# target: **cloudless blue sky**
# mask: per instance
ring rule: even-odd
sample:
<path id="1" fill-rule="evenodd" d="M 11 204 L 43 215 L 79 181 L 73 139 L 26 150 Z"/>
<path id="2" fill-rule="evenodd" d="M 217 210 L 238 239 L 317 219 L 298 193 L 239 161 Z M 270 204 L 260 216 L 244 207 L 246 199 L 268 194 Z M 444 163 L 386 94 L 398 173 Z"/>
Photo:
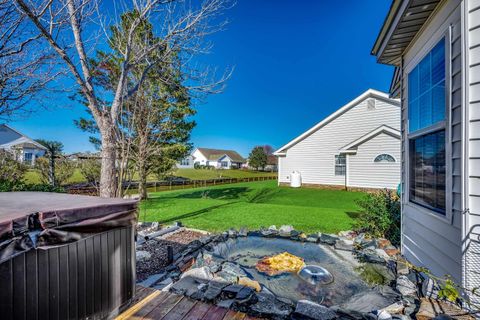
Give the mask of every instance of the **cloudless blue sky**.
<path id="1" fill-rule="evenodd" d="M 393 71 L 391 67 L 379 65 L 369 53 L 390 5 L 390 0 L 315 1 L 311 0 L 237 0 L 237 5 L 226 13 L 230 22 L 226 30 L 209 37 L 214 45 L 211 54 L 198 60 L 221 69 L 234 65 L 235 70 L 224 92 L 210 97 L 195 109 L 199 110 L 195 118 L 197 125 L 192 134 L 194 146 L 235 149 L 246 157 L 253 146 L 269 144 L 277 149 L 324 118 L 369 88 L 387 91 Z M 63 141 L 67 153 L 94 149 L 88 141 L 88 134 L 82 132 L 73 125 L 73 120 L 84 114 L 83 107 L 67 104 L 63 107 L 56 107 L 36 112 L 29 117 L 11 122 L 12 126 L 33 138 L 41 138 Z M 57 101 L 62 98 L 51 96 Z"/>

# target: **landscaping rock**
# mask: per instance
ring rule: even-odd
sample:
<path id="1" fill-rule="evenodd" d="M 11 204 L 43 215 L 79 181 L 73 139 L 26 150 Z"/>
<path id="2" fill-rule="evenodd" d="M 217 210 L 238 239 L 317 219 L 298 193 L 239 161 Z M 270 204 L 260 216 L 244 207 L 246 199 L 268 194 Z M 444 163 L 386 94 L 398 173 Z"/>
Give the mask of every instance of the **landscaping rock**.
<path id="1" fill-rule="evenodd" d="M 335 245 L 336 242 L 339 238 L 333 235 L 324 234 L 322 233 L 319 238 L 320 242 L 326 244 L 331 245 Z"/>
<path id="2" fill-rule="evenodd" d="M 422 286 L 421 288 L 423 296 L 427 297 L 428 298 L 437 299 L 438 297 L 438 293 L 440 289 L 437 283 L 432 279 L 428 277 L 422 282 Z"/>
<path id="3" fill-rule="evenodd" d="M 368 263 L 377 263 L 381 264 L 385 263 L 385 259 L 379 256 L 378 256 L 376 252 L 372 250 L 364 250 L 360 252 L 359 255 L 361 259 Z"/>
<path id="4" fill-rule="evenodd" d="M 340 305 L 340 307 L 351 312 L 367 313 L 375 310 L 379 310 L 384 308 L 390 305 L 395 302 L 395 298 L 389 295 L 385 296 L 381 290 L 370 290 L 370 291 L 358 293 L 353 296 L 344 303 Z"/>
<path id="5" fill-rule="evenodd" d="M 143 251 L 139 250 L 140 251 L 136 251 L 136 259 L 138 262 L 143 261 L 149 260 L 151 257 L 151 253 L 147 251 Z"/>
<path id="6" fill-rule="evenodd" d="M 261 293 L 256 294 L 257 298 L 257 302 L 251 305 L 249 309 L 249 313 L 254 316 L 261 317 L 271 318 L 276 319 L 284 319 L 288 317 L 292 313 L 293 309 L 293 305 L 283 302 L 279 300 L 273 295 L 266 293 L 261 292 Z"/>
<path id="7" fill-rule="evenodd" d="M 223 288 L 230 284 L 222 282 L 214 281 L 210 281 L 203 295 L 203 298 L 208 301 L 212 301 L 216 299 L 222 292 Z"/>
<path id="8" fill-rule="evenodd" d="M 293 226 L 289 225 L 282 225 L 279 229 L 279 235 L 285 237 L 290 237 L 292 232 L 294 230 Z"/>
<path id="9" fill-rule="evenodd" d="M 208 267 L 203 267 L 199 268 L 193 268 L 186 271 L 181 275 L 181 279 L 182 278 L 189 276 L 198 279 L 208 280 L 212 280 L 213 278 L 213 274 Z"/>
<path id="10" fill-rule="evenodd" d="M 407 276 L 403 275 L 402 275 L 397 278 L 396 289 L 404 296 L 416 296 L 417 294 L 417 287 L 413 282 L 409 280 Z"/>
<path id="11" fill-rule="evenodd" d="M 295 316 L 302 318 L 312 319 L 317 320 L 330 320 L 336 318 L 336 312 L 325 306 L 323 306 L 308 300 L 298 300 L 294 313 L 294 317 Z"/>
<path id="12" fill-rule="evenodd" d="M 349 251 L 353 251 L 354 248 L 353 247 L 354 243 L 353 240 L 344 239 L 340 239 L 336 241 L 334 247 L 338 250 Z"/>
<path id="13" fill-rule="evenodd" d="M 233 228 L 228 230 L 228 234 L 230 238 L 236 238 L 238 236 L 238 232 L 234 229 Z"/>
<path id="14" fill-rule="evenodd" d="M 261 287 L 258 281 L 252 280 L 246 277 L 239 277 L 238 282 L 238 284 L 251 288 L 258 292 L 262 291 L 261 290 Z"/>
<path id="15" fill-rule="evenodd" d="M 347 230 L 349 231 L 341 231 L 337 234 L 341 237 L 345 238 L 349 240 L 353 240 L 356 237 L 357 233 L 351 230 Z"/>
<path id="16" fill-rule="evenodd" d="M 314 243 L 318 242 L 318 241 L 319 238 L 317 234 L 309 234 L 306 239 L 307 242 L 311 242 Z"/>
<path id="17" fill-rule="evenodd" d="M 396 263 L 396 268 L 397 274 L 401 275 L 405 275 L 409 274 L 410 270 L 409 271 L 408 265 L 406 261 L 407 260 L 402 259 L 398 259 Z"/>
<path id="18" fill-rule="evenodd" d="M 235 300 L 231 299 L 226 299 L 228 300 L 219 300 L 221 301 L 217 302 L 217 306 L 222 307 L 228 309 L 231 307 Z"/>
<path id="19" fill-rule="evenodd" d="M 391 314 L 402 314 L 405 308 L 404 304 L 400 301 L 398 301 L 382 309 L 381 310 L 381 311 L 385 311 Z"/>
<path id="20" fill-rule="evenodd" d="M 222 289 L 222 298 L 227 299 L 232 299 L 236 298 L 237 294 L 244 288 L 244 286 L 236 284 L 232 284 L 227 286 Z"/>
<path id="21" fill-rule="evenodd" d="M 378 248 L 382 249 L 387 247 L 391 246 L 391 242 L 388 239 L 382 238 L 378 239 L 377 240 L 377 244 Z"/>
<path id="22" fill-rule="evenodd" d="M 170 291 L 173 293 L 181 295 L 189 296 L 189 297 L 193 295 L 202 287 L 201 285 L 206 283 L 206 280 L 194 278 L 192 277 L 185 277 L 180 279 L 180 280 L 176 282 L 170 287 Z"/>
<path id="23" fill-rule="evenodd" d="M 445 301 L 441 301 L 427 298 L 421 298 L 420 308 L 416 315 L 416 320 L 429 320 L 440 316 L 452 318 L 466 320 L 473 320 L 474 317 L 470 315 L 455 305 L 451 303 Z"/>
<path id="24" fill-rule="evenodd" d="M 248 231 L 247 228 L 242 227 L 239 231 L 238 234 L 239 237 L 246 237 L 248 235 Z"/>
<path id="25" fill-rule="evenodd" d="M 221 267 L 222 267 L 221 271 L 216 273 L 217 276 L 223 279 L 228 282 L 235 283 L 237 282 L 239 277 L 248 277 L 247 273 L 239 266 L 233 263 L 229 262 L 224 262 L 226 263 L 223 263 Z"/>

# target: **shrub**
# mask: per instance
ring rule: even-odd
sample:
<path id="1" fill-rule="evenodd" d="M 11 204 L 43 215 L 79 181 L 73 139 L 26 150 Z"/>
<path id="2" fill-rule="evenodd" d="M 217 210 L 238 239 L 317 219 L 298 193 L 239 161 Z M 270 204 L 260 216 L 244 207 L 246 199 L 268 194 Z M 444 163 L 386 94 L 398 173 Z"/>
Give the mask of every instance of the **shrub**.
<path id="1" fill-rule="evenodd" d="M 55 161 L 55 181 L 57 185 L 61 185 L 66 183 L 70 177 L 74 175 L 75 166 L 73 162 L 65 158 L 57 158 Z M 35 161 L 35 168 L 40 172 L 42 184 L 47 184 L 51 183 L 50 179 L 50 164 L 49 159 L 44 157 L 40 158 Z"/>
<path id="2" fill-rule="evenodd" d="M 400 242 L 400 200 L 395 192 L 388 190 L 383 190 L 373 193 L 369 193 L 363 198 L 357 201 L 357 203 L 362 209 L 357 218 L 354 227 L 357 231 L 364 232 L 374 237 L 383 237 L 389 239 L 394 245 L 398 245 Z"/>
<path id="3" fill-rule="evenodd" d="M 62 193 L 66 191 L 61 187 L 55 187 L 48 184 L 27 184 L 23 182 L 16 182 L 16 183 L 5 181 L 0 181 L 0 192 L 21 191 L 26 191 L 49 192 L 53 192 Z"/>
<path id="4" fill-rule="evenodd" d="M 87 181 L 89 183 L 96 187 L 98 189 L 100 179 L 101 171 L 101 161 L 98 159 L 85 159 L 80 161 L 79 165 L 79 169 L 80 171 Z"/>
<path id="5" fill-rule="evenodd" d="M 0 183 L 5 184 L 15 184 L 20 183 L 23 178 L 25 173 L 28 167 L 20 163 L 16 160 L 13 154 L 5 150 L 0 150 Z"/>

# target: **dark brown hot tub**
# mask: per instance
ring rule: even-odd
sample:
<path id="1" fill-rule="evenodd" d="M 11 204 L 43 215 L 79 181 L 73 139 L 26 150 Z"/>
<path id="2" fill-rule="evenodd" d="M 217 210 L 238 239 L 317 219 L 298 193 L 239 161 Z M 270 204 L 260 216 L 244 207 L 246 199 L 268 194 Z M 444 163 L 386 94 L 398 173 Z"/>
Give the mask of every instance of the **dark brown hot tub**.
<path id="1" fill-rule="evenodd" d="M 113 316 L 132 299 L 135 287 L 135 268 L 134 227 L 137 218 L 136 201 L 52 193 L 26 192 L 0 193 L 0 319 L 101 319 Z"/>

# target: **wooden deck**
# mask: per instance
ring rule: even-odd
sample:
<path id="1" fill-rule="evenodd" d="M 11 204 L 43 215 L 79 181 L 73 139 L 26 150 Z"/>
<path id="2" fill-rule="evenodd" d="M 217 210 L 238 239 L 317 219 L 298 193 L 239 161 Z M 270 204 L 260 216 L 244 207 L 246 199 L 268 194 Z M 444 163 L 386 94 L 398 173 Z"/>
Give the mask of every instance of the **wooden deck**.
<path id="1" fill-rule="evenodd" d="M 156 320 L 251 320 L 255 319 L 243 313 L 234 311 L 213 305 L 193 300 L 186 297 L 166 292 L 160 291 L 154 289 L 137 286 L 136 296 L 131 307 L 117 317 L 116 320 L 142 320 L 140 319 Z"/>

